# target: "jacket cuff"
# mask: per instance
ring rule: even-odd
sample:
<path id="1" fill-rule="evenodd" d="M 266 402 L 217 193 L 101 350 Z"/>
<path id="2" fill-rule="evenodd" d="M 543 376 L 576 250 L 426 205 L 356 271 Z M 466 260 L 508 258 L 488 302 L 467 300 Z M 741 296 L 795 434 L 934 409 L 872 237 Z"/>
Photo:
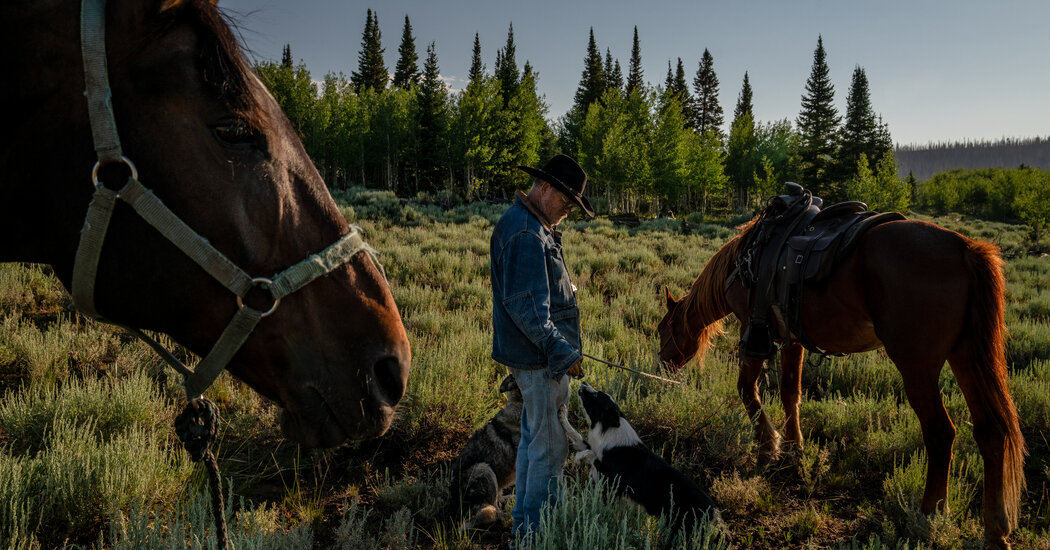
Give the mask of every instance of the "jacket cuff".
<path id="1" fill-rule="evenodd" d="M 560 379 L 578 359 L 583 355 L 564 339 L 559 339 L 554 344 L 548 354 L 548 370 L 551 376 L 556 379 Z"/>

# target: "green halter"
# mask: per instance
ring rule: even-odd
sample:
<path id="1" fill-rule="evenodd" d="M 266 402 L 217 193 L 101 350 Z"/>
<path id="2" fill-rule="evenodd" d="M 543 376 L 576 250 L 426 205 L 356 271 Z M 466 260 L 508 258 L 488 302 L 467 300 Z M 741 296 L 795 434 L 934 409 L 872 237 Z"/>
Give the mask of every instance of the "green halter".
<path id="1" fill-rule="evenodd" d="M 123 155 L 112 109 L 112 94 L 108 81 L 105 46 L 105 0 L 82 0 L 81 38 L 90 122 L 98 160 L 91 173 L 95 191 L 87 212 L 74 264 L 72 291 L 75 306 L 84 314 L 101 320 L 94 303 L 95 282 L 99 257 L 117 198 L 127 203 L 148 223 L 236 296 L 238 310 L 209 353 L 191 370 L 153 339 L 136 329 L 125 327 L 146 342 L 167 362 L 185 377 L 184 385 L 189 399 L 199 397 L 214 381 L 247 339 L 261 319 L 273 313 L 283 298 L 346 262 L 358 252 L 367 251 L 381 271 L 375 252 L 362 238 L 359 228 L 351 226 L 351 231 L 323 250 L 269 278 L 249 276 L 185 223 L 148 189 L 139 182 L 136 166 Z M 131 174 L 124 187 L 114 193 L 98 181 L 99 167 L 124 162 Z M 258 311 L 244 304 L 242 298 L 255 286 L 269 289 L 274 302 L 267 311 Z"/>

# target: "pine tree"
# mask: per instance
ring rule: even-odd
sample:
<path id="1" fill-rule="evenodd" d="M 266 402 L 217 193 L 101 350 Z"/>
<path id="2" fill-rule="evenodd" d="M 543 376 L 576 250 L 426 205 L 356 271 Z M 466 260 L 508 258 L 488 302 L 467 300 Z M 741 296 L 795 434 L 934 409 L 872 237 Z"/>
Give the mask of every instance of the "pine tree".
<path id="1" fill-rule="evenodd" d="M 586 55 L 584 59 L 584 69 L 574 99 L 574 107 L 585 113 L 589 106 L 600 99 L 606 87 L 606 81 L 603 71 L 602 58 L 596 43 L 592 26 L 590 30 Z"/>
<path id="2" fill-rule="evenodd" d="M 420 80 L 419 70 L 417 65 L 418 55 L 416 51 L 412 29 L 408 15 L 406 13 L 403 31 L 402 40 L 398 50 L 399 54 L 399 58 L 396 65 L 392 84 L 403 89 L 407 89 L 414 85 L 419 84 Z"/>
<path id="3" fill-rule="evenodd" d="M 477 81 L 483 75 L 485 69 L 481 57 L 481 47 L 478 33 L 476 32 L 474 42 L 472 60 L 469 72 L 469 81 L 472 83 Z"/>
<path id="4" fill-rule="evenodd" d="M 515 48 L 513 32 L 513 24 L 511 23 L 508 30 L 507 41 L 505 47 L 497 53 L 497 61 L 495 69 L 495 75 L 500 82 L 505 101 L 509 101 L 510 97 L 515 93 L 520 83 L 520 75 L 516 64 L 515 55 Z"/>
<path id="5" fill-rule="evenodd" d="M 818 35 L 818 44 L 815 51 L 811 74 L 806 84 L 806 93 L 802 98 L 802 109 L 797 120 L 797 125 L 800 135 L 800 158 L 802 166 L 803 185 L 811 189 L 814 193 L 832 201 L 843 198 L 829 174 L 840 118 L 834 104 L 834 88 L 830 80 L 822 38 Z"/>
<path id="6" fill-rule="evenodd" d="M 678 58 L 673 83 L 672 90 L 680 105 L 685 122 L 687 128 L 693 129 L 693 121 L 695 117 L 695 101 L 691 95 L 685 74 L 684 66 L 681 57 Z"/>
<path id="7" fill-rule="evenodd" d="M 836 160 L 836 168 L 833 175 L 836 181 L 846 181 L 854 176 L 861 154 L 865 154 L 871 165 L 877 165 L 882 152 L 878 150 L 879 128 L 871 105 L 869 87 L 865 71 L 858 64 L 853 73 L 850 90 L 847 97 L 846 116 L 838 136 L 838 152 Z"/>
<path id="8" fill-rule="evenodd" d="M 637 92 L 640 93 L 644 87 L 643 74 L 641 66 L 641 57 L 637 26 L 635 26 L 631 57 L 629 65 L 628 74 L 625 91 L 629 94 Z"/>
<path id="9" fill-rule="evenodd" d="M 286 44 L 283 49 L 282 54 L 282 58 L 281 67 L 288 69 L 292 69 L 294 64 L 290 48 L 290 44 Z"/>
<path id="10" fill-rule="evenodd" d="M 701 134 L 711 131 L 721 138 L 725 137 L 722 128 L 724 121 L 724 113 L 718 99 L 719 89 L 719 82 L 713 67 L 713 57 L 706 47 L 693 82 L 695 94 L 695 112 L 693 126 L 696 131 Z"/>
<path id="11" fill-rule="evenodd" d="M 443 188 L 443 184 L 450 176 L 447 134 L 449 119 L 448 93 L 440 77 L 434 41 L 427 47 L 427 54 L 422 79 L 417 92 L 418 116 L 418 144 L 417 163 L 418 182 L 417 190 L 433 192 Z"/>
<path id="12" fill-rule="evenodd" d="M 753 117 L 753 95 L 752 88 L 749 82 L 749 76 L 747 71 L 745 73 L 741 90 L 738 96 L 738 98 L 734 112 L 734 121 L 746 113 Z"/>
<path id="13" fill-rule="evenodd" d="M 603 70 L 605 78 L 605 89 L 611 89 L 622 90 L 624 82 L 618 59 L 614 61 L 611 55 L 611 50 L 607 48 Z"/>
<path id="14" fill-rule="evenodd" d="M 358 71 L 352 73 L 351 78 L 355 92 L 359 93 L 365 89 L 372 89 L 378 92 L 385 90 L 389 75 L 384 63 L 383 56 L 384 50 L 381 45 L 381 33 L 378 23 L 378 15 L 368 8 L 365 29 L 363 33 L 361 50 L 358 58 L 359 62 Z"/>

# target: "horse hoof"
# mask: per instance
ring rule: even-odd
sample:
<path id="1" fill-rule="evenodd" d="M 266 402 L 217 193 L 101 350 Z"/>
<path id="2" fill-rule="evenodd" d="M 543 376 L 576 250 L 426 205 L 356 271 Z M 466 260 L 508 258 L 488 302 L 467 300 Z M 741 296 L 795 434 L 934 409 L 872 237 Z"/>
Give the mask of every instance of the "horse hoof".
<path id="1" fill-rule="evenodd" d="M 1012 548 L 1005 535 L 996 536 L 985 533 L 983 547 L 988 550 L 1009 550 Z"/>

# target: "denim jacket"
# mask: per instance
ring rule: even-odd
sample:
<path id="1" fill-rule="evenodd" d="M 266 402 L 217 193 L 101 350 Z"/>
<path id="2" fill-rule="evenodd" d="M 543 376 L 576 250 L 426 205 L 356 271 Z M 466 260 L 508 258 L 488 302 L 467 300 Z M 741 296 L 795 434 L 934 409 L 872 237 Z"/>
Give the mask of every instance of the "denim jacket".
<path id="1" fill-rule="evenodd" d="M 523 202 L 523 196 L 519 197 L 496 223 L 490 242 L 490 271 L 493 296 L 493 359 L 512 368 L 526 370 L 547 369 L 548 375 L 558 378 L 581 356 L 580 318 L 575 295 L 563 257 L 560 232 L 548 230 Z"/>

